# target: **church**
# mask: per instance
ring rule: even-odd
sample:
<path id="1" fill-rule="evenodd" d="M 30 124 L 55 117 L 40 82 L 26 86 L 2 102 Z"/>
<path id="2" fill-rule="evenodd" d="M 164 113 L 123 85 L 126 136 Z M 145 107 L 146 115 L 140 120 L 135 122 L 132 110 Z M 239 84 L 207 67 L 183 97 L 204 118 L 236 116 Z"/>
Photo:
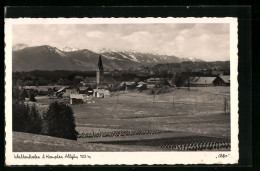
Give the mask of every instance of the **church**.
<path id="1" fill-rule="evenodd" d="M 91 86 L 92 88 L 103 89 L 107 89 L 112 88 L 115 84 L 116 82 L 113 77 L 108 77 L 104 75 L 104 69 L 102 60 L 102 56 L 100 55 L 99 57 L 97 66 L 96 71 L 96 77 L 86 77 L 84 81 L 80 82 L 85 86 Z"/>

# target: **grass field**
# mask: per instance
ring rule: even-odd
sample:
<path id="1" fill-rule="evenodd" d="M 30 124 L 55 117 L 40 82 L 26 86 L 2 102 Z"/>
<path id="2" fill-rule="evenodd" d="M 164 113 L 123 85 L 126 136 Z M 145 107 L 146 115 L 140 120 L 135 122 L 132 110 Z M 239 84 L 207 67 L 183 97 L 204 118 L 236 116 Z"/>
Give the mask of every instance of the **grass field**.
<path id="1" fill-rule="evenodd" d="M 161 130 L 172 131 L 170 133 L 147 135 L 139 135 L 115 137 L 98 137 L 94 139 L 88 138 L 80 138 L 75 143 L 73 140 L 74 145 L 81 146 L 80 144 L 91 143 L 92 150 L 97 151 L 137 151 L 141 150 L 156 151 L 163 150 L 157 145 L 164 143 L 188 142 L 205 138 L 221 138 L 230 139 L 230 114 L 224 114 L 224 98 L 230 99 L 230 87 L 192 87 L 189 91 L 185 88 L 175 89 L 170 93 L 157 95 L 148 95 L 148 90 L 140 93 L 135 90 L 116 93 L 112 94 L 110 98 L 99 98 L 95 99 L 95 103 L 76 105 L 71 105 L 76 120 L 77 130 L 79 133 L 94 132 L 105 132 L 121 130 Z M 36 98 L 41 111 L 46 110 L 49 103 L 57 99 L 43 98 Z M 67 150 L 72 151 L 78 149 L 75 147 L 69 149 L 64 146 L 61 150 Z M 38 147 L 44 151 L 48 151 L 48 146 Z M 88 151 L 88 148 L 82 147 L 81 149 Z M 97 144 L 97 148 L 93 147 Z M 153 143 L 146 143 L 148 142 L 155 142 Z"/>

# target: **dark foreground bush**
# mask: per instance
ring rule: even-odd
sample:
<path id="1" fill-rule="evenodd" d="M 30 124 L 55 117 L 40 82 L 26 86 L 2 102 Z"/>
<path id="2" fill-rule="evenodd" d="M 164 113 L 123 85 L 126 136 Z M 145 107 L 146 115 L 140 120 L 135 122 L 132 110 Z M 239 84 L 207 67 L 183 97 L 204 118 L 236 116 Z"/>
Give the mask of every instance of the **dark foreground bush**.
<path id="1" fill-rule="evenodd" d="M 78 133 L 77 132 L 75 129 L 76 128 L 75 121 L 72 109 L 67 105 L 63 103 L 53 102 L 55 103 L 51 103 L 47 111 L 43 116 L 44 118 L 44 127 L 43 131 L 45 135 L 46 134 L 50 136 L 53 136 L 61 138 L 71 139 L 76 140 L 77 138 Z"/>
<path id="2" fill-rule="evenodd" d="M 37 110 L 35 106 L 32 106 L 31 108 L 27 105 L 26 105 L 22 102 L 17 100 L 13 100 L 12 107 L 12 123 L 13 131 L 17 131 L 31 133 L 40 133 L 41 131 L 42 121 Z"/>

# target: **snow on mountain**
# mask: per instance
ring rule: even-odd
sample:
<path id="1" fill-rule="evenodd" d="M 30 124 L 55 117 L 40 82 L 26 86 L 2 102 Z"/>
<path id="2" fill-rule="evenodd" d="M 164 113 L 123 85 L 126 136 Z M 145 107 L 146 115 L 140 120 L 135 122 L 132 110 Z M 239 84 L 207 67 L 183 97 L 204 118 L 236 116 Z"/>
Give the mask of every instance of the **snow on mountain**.
<path id="1" fill-rule="evenodd" d="M 49 50 L 54 52 L 58 54 L 63 57 L 67 57 L 67 55 L 63 53 L 63 52 L 58 49 L 58 48 L 47 45 L 47 47 Z"/>
<path id="2" fill-rule="evenodd" d="M 124 58 L 129 59 L 129 57 L 128 57 L 123 54 L 119 52 L 117 53 L 122 56 Z"/>
<path id="3" fill-rule="evenodd" d="M 187 58 L 191 61 L 195 61 L 197 59 L 193 58 L 189 57 L 191 58 Z"/>
<path id="4" fill-rule="evenodd" d="M 180 58 L 184 61 L 188 61 L 197 62 L 203 62 L 203 60 L 191 57 L 187 58 Z"/>
<path id="5" fill-rule="evenodd" d="M 22 50 L 23 49 L 29 47 L 28 45 L 24 44 L 17 44 L 13 46 L 12 49 L 14 51 Z"/>
<path id="6" fill-rule="evenodd" d="M 153 54 L 154 53 L 142 53 L 131 51 L 115 51 L 111 49 L 104 49 L 99 50 L 100 53 L 96 53 L 92 51 L 87 49 L 77 50 L 75 52 L 73 48 L 67 48 L 60 51 L 58 48 L 47 45 L 28 47 L 24 45 L 13 46 L 13 69 L 16 70 L 26 71 L 39 69 L 37 70 L 87 70 L 95 68 L 96 66 L 99 55 L 101 54 L 103 58 L 103 62 L 104 66 L 108 69 L 123 69 L 144 66 L 150 66 L 155 64 L 178 63 L 185 61 L 199 61 L 195 58 L 180 58 L 173 56 Z"/>
<path id="7" fill-rule="evenodd" d="M 139 62 L 136 57 L 132 54 L 129 54 L 130 57 L 132 57 L 133 61 Z"/>
<path id="8" fill-rule="evenodd" d="M 62 56 L 62 57 L 66 57 L 68 55 L 66 55 L 61 51 L 59 49 L 55 48 L 55 52 Z"/>
<path id="9" fill-rule="evenodd" d="M 102 57 L 104 57 L 109 60 L 117 60 L 122 61 L 122 59 L 119 59 L 115 57 L 111 56 L 109 56 L 102 54 Z"/>
<path id="10" fill-rule="evenodd" d="M 107 53 L 118 52 L 116 50 L 107 48 L 99 48 L 91 50 L 96 53 Z"/>
<path id="11" fill-rule="evenodd" d="M 82 49 L 71 47 L 64 47 L 62 50 L 62 51 L 67 52 L 71 52 L 80 50 Z"/>

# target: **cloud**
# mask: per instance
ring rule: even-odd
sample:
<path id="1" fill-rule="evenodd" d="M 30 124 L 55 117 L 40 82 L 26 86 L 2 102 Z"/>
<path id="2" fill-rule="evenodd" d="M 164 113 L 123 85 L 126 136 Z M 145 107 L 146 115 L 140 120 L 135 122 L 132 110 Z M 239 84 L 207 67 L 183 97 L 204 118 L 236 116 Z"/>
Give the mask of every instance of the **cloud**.
<path id="1" fill-rule="evenodd" d="M 104 36 L 103 32 L 99 31 L 90 31 L 92 32 L 87 32 L 86 35 L 87 36 L 91 38 L 100 38 L 104 37 Z"/>
<path id="2" fill-rule="evenodd" d="M 155 53 L 169 55 L 174 55 L 180 57 L 194 57 L 209 61 L 214 60 L 225 60 L 229 59 L 229 24 L 204 24 L 199 24 L 90 24 L 92 25 L 82 24 L 73 25 L 71 24 L 55 24 L 13 25 L 13 44 L 24 43 L 33 46 L 46 44 L 60 48 L 66 47 L 66 46 L 92 50 L 99 48 L 109 48 L 117 50 L 131 50 L 150 53 Z"/>

